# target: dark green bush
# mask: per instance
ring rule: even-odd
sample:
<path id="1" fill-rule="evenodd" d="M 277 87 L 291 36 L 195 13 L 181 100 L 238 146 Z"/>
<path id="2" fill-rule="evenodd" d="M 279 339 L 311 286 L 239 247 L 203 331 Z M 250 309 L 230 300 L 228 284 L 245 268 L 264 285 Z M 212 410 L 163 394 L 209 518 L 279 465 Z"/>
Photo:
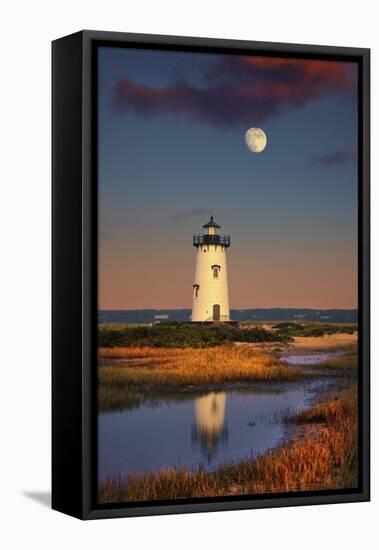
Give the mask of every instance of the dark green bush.
<path id="1" fill-rule="evenodd" d="M 281 322 L 276 324 L 272 327 L 278 334 L 285 335 L 292 337 L 297 336 L 303 336 L 307 337 L 316 336 L 322 336 L 326 334 L 346 333 L 351 334 L 358 329 L 356 324 L 350 325 L 329 324 L 323 323 L 314 323 L 304 324 L 297 322 Z"/>
<path id="2" fill-rule="evenodd" d="M 142 347 L 146 346 L 155 347 L 193 347 L 198 348 L 209 347 L 236 342 L 247 342 L 251 343 L 264 342 L 287 342 L 291 340 L 291 335 L 271 331 L 258 327 L 243 329 L 237 326 L 223 324 L 217 325 L 205 325 L 186 323 L 170 323 L 166 322 L 150 326 L 130 327 L 115 330 L 107 328 L 100 330 L 98 334 L 98 343 L 100 347 L 128 347 L 135 346 Z"/>

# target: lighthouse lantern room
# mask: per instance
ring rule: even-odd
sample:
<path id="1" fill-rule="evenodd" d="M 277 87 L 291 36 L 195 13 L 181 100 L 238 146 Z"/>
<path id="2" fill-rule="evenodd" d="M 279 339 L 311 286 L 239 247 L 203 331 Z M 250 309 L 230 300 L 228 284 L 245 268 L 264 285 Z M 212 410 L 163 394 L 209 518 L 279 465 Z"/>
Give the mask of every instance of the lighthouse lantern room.
<path id="1" fill-rule="evenodd" d="M 193 245 L 197 248 L 195 277 L 193 288 L 192 322 L 229 322 L 230 318 L 228 292 L 226 250 L 230 245 L 230 236 L 217 234 L 217 230 L 221 228 L 214 220 L 212 215 L 210 221 L 203 226 L 206 231 L 201 234 L 193 235 Z"/>

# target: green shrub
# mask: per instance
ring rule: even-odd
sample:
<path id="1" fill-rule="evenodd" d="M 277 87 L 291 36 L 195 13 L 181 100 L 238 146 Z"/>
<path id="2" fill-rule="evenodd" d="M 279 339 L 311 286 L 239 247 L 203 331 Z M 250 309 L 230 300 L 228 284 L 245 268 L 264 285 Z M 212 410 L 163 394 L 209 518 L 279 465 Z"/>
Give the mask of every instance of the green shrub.
<path id="1" fill-rule="evenodd" d="M 205 325 L 186 323 L 173 323 L 165 322 L 150 326 L 128 327 L 114 330 L 103 327 L 98 333 L 98 343 L 100 347 L 129 347 L 134 346 L 143 347 L 147 346 L 154 347 L 175 347 L 184 348 L 188 347 L 201 348 L 236 342 L 246 342 L 250 343 L 265 342 L 287 342 L 291 340 L 291 335 L 271 331 L 258 327 L 243 329 L 237 326 L 227 325 Z"/>
<path id="2" fill-rule="evenodd" d="M 328 335 L 342 333 L 353 334 L 353 332 L 357 330 L 357 324 L 347 325 L 320 323 L 279 322 L 271 327 L 279 334 L 286 335 L 291 337 L 298 336 L 311 337 Z"/>

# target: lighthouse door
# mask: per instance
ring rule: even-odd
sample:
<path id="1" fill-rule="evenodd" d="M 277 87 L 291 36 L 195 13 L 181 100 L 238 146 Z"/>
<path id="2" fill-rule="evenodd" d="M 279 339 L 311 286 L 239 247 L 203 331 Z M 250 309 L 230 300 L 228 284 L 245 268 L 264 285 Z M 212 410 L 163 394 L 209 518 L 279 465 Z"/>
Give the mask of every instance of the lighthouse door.
<path id="1" fill-rule="evenodd" d="M 214 304 L 213 307 L 213 321 L 220 321 L 220 305 L 218 304 Z"/>

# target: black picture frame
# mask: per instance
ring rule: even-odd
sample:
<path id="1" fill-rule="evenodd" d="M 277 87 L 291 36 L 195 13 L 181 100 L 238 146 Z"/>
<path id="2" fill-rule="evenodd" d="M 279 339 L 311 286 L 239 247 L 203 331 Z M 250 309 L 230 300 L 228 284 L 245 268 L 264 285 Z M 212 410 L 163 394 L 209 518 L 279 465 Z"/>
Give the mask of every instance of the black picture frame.
<path id="1" fill-rule="evenodd" d="M 81 519 L 90 519 L 290 506 L 366 501 L 370 499 L 370 49 L 164 36 L 94 31 L 82 31 L 54 41 L 52 45 L 53 144 L 52 148 L 53 212 L 52 369 L 52 508 Z M 359 177 L 358 221 L 359 243 L 359 412 L 360 483 L 358 490 L 325 491 L 202 499 L 106 506 L 96 504 L 96 397 L 97 315 L 97 203 L 96 183 L 97 149 L 96 124 L 96 47 L 104 44 L 120 47 L 254 54 L 357 61 L 359 69 L 358 173 Z"/>

